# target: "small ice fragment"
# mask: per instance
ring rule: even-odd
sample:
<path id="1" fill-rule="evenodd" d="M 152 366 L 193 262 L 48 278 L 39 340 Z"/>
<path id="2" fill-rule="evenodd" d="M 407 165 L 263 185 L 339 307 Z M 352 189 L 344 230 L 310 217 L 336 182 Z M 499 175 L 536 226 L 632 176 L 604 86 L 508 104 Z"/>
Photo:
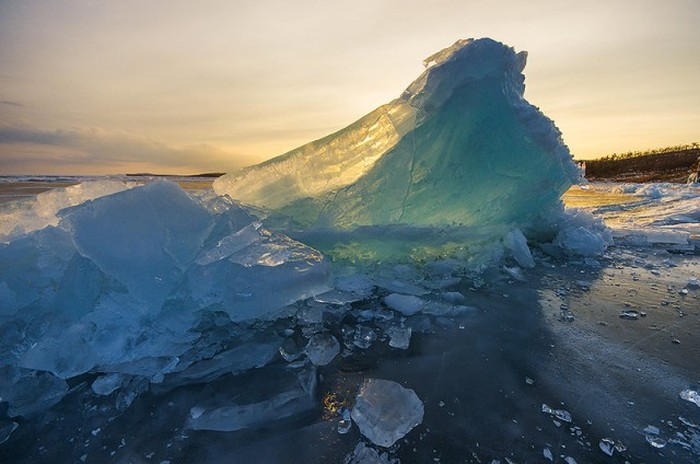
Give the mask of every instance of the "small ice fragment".
<path id="1" fill-rule="evenodd" d="M 425 303 L 422 299 L 412 295 L 404 295 L 396 293 L 392 293 L 384 298 L 385 304 L 390 308 L 401 313 L 406 316 L 410 316 L 418 312 L 424 307 Z"/>
<path id="2" fill-rule="evenodd" d="M 355 404 L 351 412 L 351 416 L 363 435 L 375 444 L 385 447 L 389 447 L 423 421 L 424 406 L 413 390 L 405 388 L 393 381 L 378 379 L 365 379 L 356 398 Z"/>
<path id="3" fill-rule="evenodd" d="M 680 422 L 689 427 L 694 428 L 698 428 L 698 425 L 685 418 L 681 416 L 678 417 L 678 418 Z"/>
<path id="4" fill-rule="evenodd" d="M 649 435 L 645 436 L 647 442 L 653 447 L 659 449 L 663 448 L 665 447 L 667 443 L 664 439 L 657 437 Z"/>
<path id="5" fill-rule="evenodd" d="M 290 362 L 294 361 L 300 357 L 302 353 L 300 349 L 296 344 L 293 339 L 287 337 L 282 343 L 279 349 L 279 353 L 285 361 Z"/>
<path id="6" fill-rule="evenodd" d="M 363 442 L 359 442 L 356 446 L 351 454 L 347 455 L 343 463 L 346 464 L 398 464 L 398 459 L 390 459 L 388 453 L 385 452 L 381 453 L 367 446 Z"/>
<path id="7" fill-rule="evenodd" d="M 700 288 L 700 280 L 697 278 L 690 278 L 688 281 L 687 285 L 686 283 L 686 288 L 692 289 L 696 289 Z"/>
<path id="8" fill-rule="evenodd" d="M 700 407 L 700 394 L 695 390 L 690 389 L 686 389 L 682 391 L 679 394 L 681 398 L 685 400 L 693 403 Z"/>
<path id="9" fill-rule="evenodd" d="M 658 429 L 657 427 L 650 425 L 649 425 L 643 429 L 643 432 L 648 435 L 657 435 L 657 437 L 660 433 L 659 427 Z"/>
<path id="10" fill-rule="evenodd" d="M 449 292 L 445 292 L 441 293 L 441 297 L 444 301 L 455 304 L 462 304 L 466 302 L 466 297 L 462 293 L 454 291 Z"/>
<path id="11" fill-rule="evenodd" d="M 364 349 L 368 348 L 377 338 L 376 332 L 372 329 L 368 327 L 360 325 L 357 325 L 354 332 L 353 344 L 358 347 Z"/>
<path id="12" fill-rule="evenodd" d="M 519 267 L 515 266 L 511 267 L 505 266 L 503 266 L 504 272 L 505 270 L 507 274 L 509 274 L 512 279 L 516 281 L 524 282 L 526 279 L 522 271 Z"/>
<path id="13" fill-rule="evenodd" d="M 268 372 L 259 374 L 268 376 L 265 385 L 261 386 L 252 379 L 241 379 L 238 383 L 209 397 L 191 408 L 186 427 L 193 430 L 202 430 L 228 432 L 246 429 L 254 429 L 268 427 L 275 422 L 301 414 L 305 414 L 316 407 L 315 394 L 317 381 L 315 368 L 309 368 L 296 373 L 284 368 L 267 368 Z"/>
<path id="14" fill-rule="evenodd" d="M 131 405 L 138 395 L 148 390 L 149 386 L 148 380 L 142 377 L 134 377 L 125 384 L 117 395 L 115 402 L 116 408 L 120 411 L 124 411 Z"/>
<path id="15" fill-rule="evenodd" d="M 525 377 L 525 383 L 528 385 L 534 385 L 535 381 L 529 377 Z"/>
<path id="16" fill-rule="evenodd" d="M 623 310 L 620 315 L 619 317 L 623 319 L 632 320 L 637 320 L 639 317 L 639 312 L 635 310 Z"/>
<path id="17" fill-rule="evenodd" d="M 553 455 L 550 449 L 548 448 L 544 448 L 543 453 L 544 457 L 548 460 L 553 462 Z"/>
<path id="18" fill-rule="evenodd" d="M 409 347 L 412 330 L 410 327 L 400 327 L 392 326 L 387 330 L 387 334 L 390 338 L 389 345 L 394 348 L 402 349 L 406 349 Z"/>
<path id="19" fill-rule="evenodd" d="M 323 366 L 330 363 L 340 351 L 340 345 L 333 335 L 326 333 L 313 335 L 306 346 L 305 351 L 310 361 L 317 366 Z"/>
<path id="20" fill-rule="evenodd" d="M 680 290 L 679 291 L 678 293 L 683 296 L 689 295 L 687 294 L 689 293 L 688 290 L 685 288 L 684 288 Z"/>
<path id="21" fill-rule="evenodd" d="M 529 248 L 527 244 L 527 240 L 521 231 L 516 228 L 507 234 L 504 241 L 507 248 L 510 250 L 512 255 L 515 260 L 521 267 L 530 269 L 535 267 L 535 263 L 533 259 Z"/>
<path id="22" fill-rule="evenodd" d="M 573 457 L 569 456 L 568 456 L 564 458 L 565 463 L 568 464 L 577 464 L 577 462 Z"/>
<path id="23" fill-rule="evenodd" d="M 557 409 L 557 410 L 550 408 L 547 404 L 542 404 L 542 409 L 541 407 L 542 412 L 552 415 L 561 420 L 570 423 L 572 422 L 572 418 L 571 414 L 567 411 L 562 409 Z"/>
<path id="24" fill-rule="evenodd" d="M 615 441 L 609 438 L 603 438 L 599 443 L 599 447 L 605 454 L 609 456 L 613 456 L 615 449 Z"/>
<path id="25" fill-rule="evenodd" d="M 116 373 L 109 373 L 111 374 L 106 374 L 99 377 L 94 381 L 91 387 L 93 392 L 98 395 L 105 396 L 110 394 L 120 387 L 128 377 L 127 375 Z"/>
<path id="26" fill-rule="evenodd" d="M 339 434 L 346 434 L 350 430 L 352 426 L 352 422 L 350 412 L 347 408 L 342 408 L 340 418 L 337 429 Z"/>
<path id="27" fill-rule="evenodd" d="M 2 421 L 0 424 L 0 444 L 4 443 L 9 439 L 11 435 L 19 426 L 16 422 L 12 421 Z"/>
<path id="28" fill-rule="evenodd" d="M 0 402 L 9 403 L 6 414 L 11 417 L 23 415 L 27 416 L 50 407 L 59 402 L 68 392 L 68 386 L 66 382 L 47 372 L 37 372 L 17 369 L 11 366 L 0 367 Z"/>

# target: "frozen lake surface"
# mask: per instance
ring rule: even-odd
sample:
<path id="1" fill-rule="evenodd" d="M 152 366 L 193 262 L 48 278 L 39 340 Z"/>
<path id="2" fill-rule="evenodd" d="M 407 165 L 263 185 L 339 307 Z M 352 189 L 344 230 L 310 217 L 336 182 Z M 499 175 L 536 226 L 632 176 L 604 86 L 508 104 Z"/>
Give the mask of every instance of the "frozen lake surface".
<path id="1" fill-rule="evenodd" d="M 210 354 L 182 370 L 163 368 L 162 378 L 149 381 L 137 374 L 101 374 L 91 371 L 66 379 L 67 392 L 56 404 L 17 415 L 17 408 L 47 398 L 27 384 L 26 397 L 0 405 L 0 462 L 271 462 L 290 463 L 363 462 L 523 463 L 528 462 L 695 463 L 700 459 L 700 329 L 700 257 L 699 234 L 700 191 L 686 186 L 595 184 L 573 188 L 565 196 L 566 204 L 593 212 L 612 226 L 615 243 L 599 258 L 552 256 L 533 245 L 534 269 L 521 269 L 511 260 L 476 272 L 452 261 L 377 267 L 358 274 L 346 267 L 334 270 L 341 282 L 333 291 L 291 305 L 284 316 L 273 320 L 235 323 L 220 312 L 198 323 L 194 342 Z M 376 397 L 386 408 L 378 420 L 366 412 Z M 368 390 L 367 379 L 387 380 L 376 390 Z M 0 323 L 3 333 L 10 331 L 7 321 Z M 354 410 L 362 397 L 363 410 Z"/>

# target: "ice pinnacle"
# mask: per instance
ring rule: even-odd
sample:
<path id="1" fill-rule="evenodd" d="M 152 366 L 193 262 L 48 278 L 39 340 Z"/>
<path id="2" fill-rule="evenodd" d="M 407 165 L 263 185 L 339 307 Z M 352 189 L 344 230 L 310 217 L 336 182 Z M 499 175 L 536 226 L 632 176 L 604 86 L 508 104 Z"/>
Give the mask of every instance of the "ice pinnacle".
<path id="1" fill-rule="evenodd" d="M 218 179 L 213 185 L 216 192 L 289 218 L 304 228 L 323 227 L 351 230 L 361 226 L 391 225 L 434 226 L 501 226 L 529 231 L 539 224 L 541 217 L 561 208 L 560 197 L 580 175 L 554 123 L 524 99 L 524 69 L 527 55 L 492 39 L 462 40 L 428 58 L 425 63 L 427 69 L 396 99 L 376 109 L 344 129 L 260 164 L 238 170 Z"/>

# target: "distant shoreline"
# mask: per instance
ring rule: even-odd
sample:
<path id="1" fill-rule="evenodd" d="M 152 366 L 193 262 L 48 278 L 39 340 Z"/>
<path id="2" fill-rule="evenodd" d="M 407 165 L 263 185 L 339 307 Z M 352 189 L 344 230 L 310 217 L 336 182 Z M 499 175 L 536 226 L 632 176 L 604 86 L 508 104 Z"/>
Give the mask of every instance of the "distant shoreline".
<path id="1" fill-rule="evenodd" d="M 215 172 L 213 173 L 204 173 L 188 175 L 166 174 L 142 173 L 127 173 L 126 176 L 129 177 L 184 177 L 191 178 L 196 177 L 217 178 L 226 174 L 224 173 Z"/>
<path id="2" fill-rule="evenodd" d="M 586 179 L 590 181 L 627 182 L 640 183 L 653 182 L 686 183 L 689 175 L 697 169 L 700 158 L 700 148 L 689 148 L 660 153 L 642 154 L 634 156 L 623 157 L 611 156 L 594 160 L 584 160 L 586 168 L 585 175 Z"/>

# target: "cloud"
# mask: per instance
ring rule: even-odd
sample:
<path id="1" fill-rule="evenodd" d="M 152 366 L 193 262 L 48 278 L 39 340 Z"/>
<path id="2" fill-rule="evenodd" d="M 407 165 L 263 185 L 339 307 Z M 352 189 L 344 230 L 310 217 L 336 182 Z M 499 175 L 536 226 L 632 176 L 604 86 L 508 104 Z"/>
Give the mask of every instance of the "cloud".
<path id="1" fill-rule="evenodd" d="M 49 162 L 66 166 L 80 165 L 103 172 L 110 166 L 125 166 L 146 165 L 169 171 L 179 170 L 183 172 L 196 171 L 228 171 L 256 162 L 250 157 L 233 154 L 210 144 L 198 144 L 183 146 L 174 146 L 137 134 L 121 131 L 113 131 L 97 128 L 76 128 L 68 130 L 55 130 L 51 131 L 20 127 L 0 127 L 0 165 L 14 165 L 20 158 L 17 148 L 21 148 L 21 159 L 28 164 L 45 164 Z M 33 146 L 40 146 L 35 150 L 27 150 Z"/>
<path id="2" fill-rule="evenodd" d="M 0 100 L 0 105 L 4 105 L 18 107 L 22 107 L 25 106 L 18 102 L 5 100 Z"/>

